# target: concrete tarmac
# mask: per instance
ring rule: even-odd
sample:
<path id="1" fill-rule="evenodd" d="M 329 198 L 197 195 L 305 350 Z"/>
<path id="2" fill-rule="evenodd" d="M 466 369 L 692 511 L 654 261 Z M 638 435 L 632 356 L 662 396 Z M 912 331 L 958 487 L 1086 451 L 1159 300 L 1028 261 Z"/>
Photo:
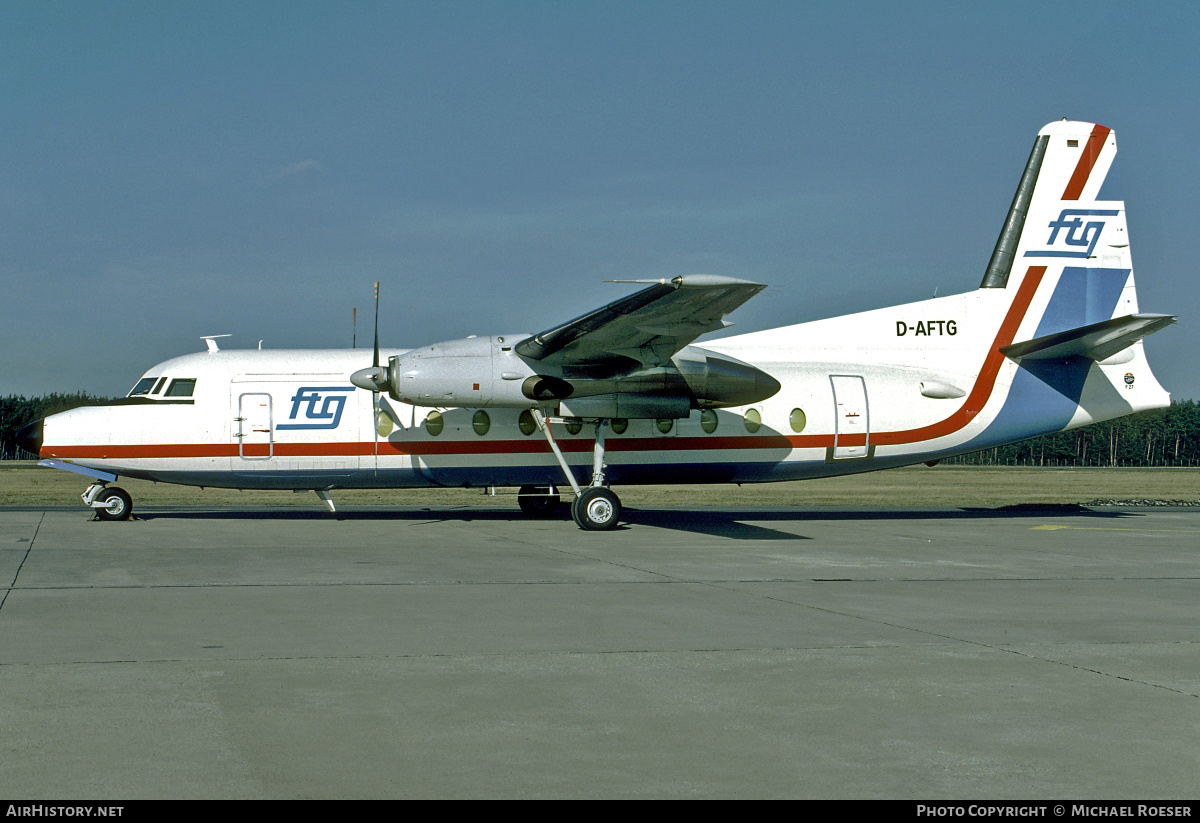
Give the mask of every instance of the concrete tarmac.
<path id="1" fill-rule="evenodd" d="M 338 512 L 280 509 L 148 509 L 133 523 L 92 522 L 83 508 L 5 507 L 0 512 L 0 795 L 33 799 L 530 797 L 1038 799 L 1195 799 L 1200 786 L 1200 510 L 1043 508 L 909 510 L 755 509 L 627 511 L 629 525 L 611 533 L 584 533 L 567 520 L 526 520 L 513 508 L 393 507 Z"/>

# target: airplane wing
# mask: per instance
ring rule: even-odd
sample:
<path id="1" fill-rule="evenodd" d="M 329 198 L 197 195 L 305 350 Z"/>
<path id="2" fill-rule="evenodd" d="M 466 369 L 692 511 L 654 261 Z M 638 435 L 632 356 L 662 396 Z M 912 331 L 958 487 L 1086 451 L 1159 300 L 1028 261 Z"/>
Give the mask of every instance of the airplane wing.
<path id="1" fill-rule="evenodd" d="M 522 340 L 513 347 L 520 356 L 567 368 L 624 371 L 640 363 L 644 368 L 665 365 L 675 353 L 703 334 L 725 328 L 724 317 L 763 289 L 765 285 L 718 275 L 689 275 L 656 281 L 631 281 L 654 284 L 642 290 L 565 323 Z"/>

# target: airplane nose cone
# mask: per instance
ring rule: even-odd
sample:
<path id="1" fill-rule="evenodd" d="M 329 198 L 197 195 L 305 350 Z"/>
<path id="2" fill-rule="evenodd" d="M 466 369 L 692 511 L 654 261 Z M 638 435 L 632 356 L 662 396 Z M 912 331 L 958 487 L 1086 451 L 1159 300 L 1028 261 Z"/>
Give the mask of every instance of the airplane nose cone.
<path id="1" fill-rule="evenodd" d="M 16 442 L 19 447 L 24 450 L 40 457 L 40 451 L 43 441 L 43 420 L 40 419 L 27 425 L 18 431 L 16 438 Z"/>

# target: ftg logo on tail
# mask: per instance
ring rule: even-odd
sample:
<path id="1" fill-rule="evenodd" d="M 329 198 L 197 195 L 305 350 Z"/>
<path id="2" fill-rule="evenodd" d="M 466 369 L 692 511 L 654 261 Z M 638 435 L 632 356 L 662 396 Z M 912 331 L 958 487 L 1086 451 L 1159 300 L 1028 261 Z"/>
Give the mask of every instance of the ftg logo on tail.
<path id="1" fill-rule="evenodd" d="M 1056 248 L 1039 251 L 1026 251 L 1024 257 L 1049 257 L 1086 258 L 1091 257 L 1105 226 L 1106 221 L 1093 218 L 1118 216 L 1119 210 L 1073 209 L 1063 209 L 1057 219 L 1049 222 L 1050 235 L 1045 245 Z"/>

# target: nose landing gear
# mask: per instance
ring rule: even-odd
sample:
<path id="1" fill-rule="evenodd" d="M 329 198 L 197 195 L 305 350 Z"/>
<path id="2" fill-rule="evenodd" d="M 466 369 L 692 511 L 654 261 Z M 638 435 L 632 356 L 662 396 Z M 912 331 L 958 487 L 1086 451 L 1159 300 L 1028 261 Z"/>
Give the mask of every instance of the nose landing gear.
<path id="1" fill-rule="evenodd" d="M 108 487 L 101 483 L 92 483 L 81 496 L 85 504 L 95 511 L 97 519 L 107 521 L 118 521 L 132 519 L 133 505 L 131 497 L 125 490 L 119 487 Z"/>

